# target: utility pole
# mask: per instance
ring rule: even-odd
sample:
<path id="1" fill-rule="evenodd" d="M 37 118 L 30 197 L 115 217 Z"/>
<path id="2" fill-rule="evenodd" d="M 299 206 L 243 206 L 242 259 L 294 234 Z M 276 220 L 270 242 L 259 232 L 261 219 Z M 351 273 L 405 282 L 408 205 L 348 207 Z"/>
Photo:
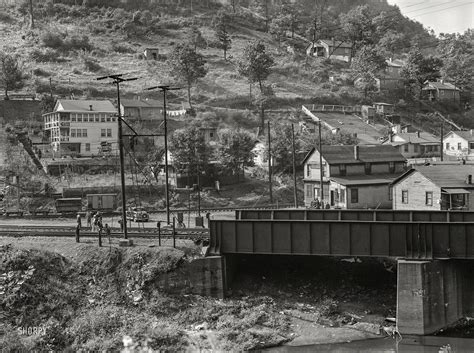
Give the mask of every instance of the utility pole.
<path id="1" fill-rule="evenodd" d="M 323 182 L 323 174 L 324 170 L 322 160 L 322 136 L 321 127 L 322 121 L 318 117 L 318 125 L 319 145 L 319 154 L 320 174 L 320 191 L 321 203 L 322 203 L 324 199 Z"/>
<path id="2" fill-rule="evenodd" d="M 441 130 L 440 148 L 440 160 L 443 161 L 444 159 L 443 153 L 444 143 L 443 138 L 444 140 L 444 121 L 442 121 Z"/>
<path id="3" fill-rule="evenodd" d="M 123 145 L 122 126 L 122 118 L 120 108 L 120 84 L 121 82 L 137 80 L 139 78 L 130 78 L 126 79 L 122 78 L 123 74 L 117 74 L 97 78 L 97 80 L 112 79 L 112 84 L 115 84 L 117 89 L 117 110 L 118 114 L 117 118 L 118 126 L 118 137 L 119 153 L 120 165 L 121 183 L 122 205 L 122 217 L 123 231 L 124 239 L 128 239 L 127 227 L 126 216 L 126 191 L 125 182 L 124 159 Z"/>
<path id="4" fill-rule="evenodd" d="M 298 207 L 297 198 L 297 188 L 296 169 L 296 154 L 295 141 L 294 124 L 291 124 L 292 138 L 292 166 L 293 172 L 294 192 L 294 207 L 296 208 Z"/>
<path id="5" fill-rule="evenodd" d="M 269 190 L 270 204 L 273 204 L 272 182 L 272 167 L 271 148 L 271 138 L 270 127 L 270 123 L 268 120 L 267 124 L 268 136 L 268 164 L 269 186 Z"/>
<path id="6" fill-rule="evenodd" d="M 164 129 L 164 136 L 165 158 L 165 192 L 166 214 L 167 224 L 170 224 L 170 215 L 169 196 L 168 163 L 168 154 L 167 131 L 167 118 L 166 101 L 166 97 L 167 91 L 174 90 L 178 90 L 181 88 L 172 88 L 168 85 L 159 85 L 161 86 L 156 86 L 145 89 L 148 90 L 160 89 L 163 93 L 163 107 L 164 125 L 163 123 Z"/>

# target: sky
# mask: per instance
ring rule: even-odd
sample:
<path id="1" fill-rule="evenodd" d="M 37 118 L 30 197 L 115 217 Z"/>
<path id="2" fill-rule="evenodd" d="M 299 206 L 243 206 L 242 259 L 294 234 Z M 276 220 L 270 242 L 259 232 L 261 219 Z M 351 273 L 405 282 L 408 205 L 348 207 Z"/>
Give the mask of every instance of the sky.
<path id="1" fill-rule="evenodd" d="M 400 9 L 402 14 L 423 24 L 425 28 L 430 28 L 434 30 L 436 34 L 445 33 L 462 33 L 469 28 L 474 28 L 474 0 L 388 0 L 388 4 L 397 5 Z"/>

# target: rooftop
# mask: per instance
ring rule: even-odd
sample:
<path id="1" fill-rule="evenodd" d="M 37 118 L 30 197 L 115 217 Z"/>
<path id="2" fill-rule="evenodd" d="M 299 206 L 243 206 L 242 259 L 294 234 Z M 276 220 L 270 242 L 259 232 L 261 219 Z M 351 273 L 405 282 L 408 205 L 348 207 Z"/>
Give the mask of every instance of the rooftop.
<path id="1" fill-rule="evenodd" d="M 429 133 L 425 132 L 415 132 L 411 133 L 399 133 L 392 135 L 398 137 L 404 140 L 406 142 L 399 141 L 389 142 L 388 139 L 384 140 L 384 143 L 388 143 L 394 145 L 400 145 L 405 143 L 424 144 L 429 144 L 440 143 L 439 139 L 435 136 Z"/>
<path id="2" fill-rule="evenodd" d="M 321 39 L 320 42 L 324 43 L 330 46 L 333 46 L 341 48 L 352 48 L 352 44 L 348 42 L 344 42 L 335 40 L 327 39 Z"/>
<path id="3" fill-rule="evenodd" d="M 466 140 L 470 142 L 474 142 L 474 131 L 472 130 L 469 130 L 465 131 L 455 131 L 449 132 L 455 134 Z"/>
<path id="4" fill-rule="evenodd" d="M 388 145 L 360 145 L 356 146 L 350 145 L 327 145 L 322 147 L 322 154 L 324 159 L 330 164 L 351 164 L 381 162 L 406 162 L 406 160 L 394 146 Z M 313 148 L 307 155 L 304 160 L 303 163 L 314 153 L 315 149 Z M 355 147 L 358 148 L 359 159 L 355 159 Z"/>
<path id="5" fill-rule="evenodd" d="M 113 104 L 108 100 L 69 100 L 59 99 L 56 103 L 54 111 L 79 112 L 85 111 L 106 112 L 111 112 L 115 113 L 116 110 Z"/>
<path id="6" fill-rule="evenodd" d="M 456 165 L 441 165 L 419 166 L 408 171 L 398 178 L 394 180 L 393 184 L 398 182 L 412 174 L 418 172 L 430 180 L 439 187 L 444 188 L 474 188 L 474 184 L 467 184 L 468 175 L 474 175 L 474 165 L 465 165 L 460 164 Z"/>
<path id="7" fill-rule="evenodd" d="M 123 107 L 130 108 L 160 108 L 160 110 L 163 106 L 163 102 L 161 101 L 148 99 L 144 100 L 140 99 L 121 99 L 120 103 Z"/>
<path id="8" fill-rule="evenodd" d="M 454 90 L 459 91 L 459 89 L 452 84 L 450 83 L 438 81 L 436 82 L 426 82 L 424 87 L 421 89 L 424 90 L 440 89 L 445 90 Z"/>

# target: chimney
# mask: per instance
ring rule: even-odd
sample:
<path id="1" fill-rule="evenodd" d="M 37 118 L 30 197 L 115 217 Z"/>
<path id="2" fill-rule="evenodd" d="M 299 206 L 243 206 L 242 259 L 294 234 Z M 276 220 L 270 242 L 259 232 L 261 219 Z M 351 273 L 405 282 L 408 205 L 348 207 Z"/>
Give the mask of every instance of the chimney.
<path id="1" fill-rule="evenodd" d="M 359 160 L 359 147 L 358 145 L 354 145 L 354 158 L 355 160 Z"/>
<path id="2" fill-rule="evenodd" d="M 93 106 L 91 105 L 89 105 L 89 110 L 92 111 L 93 110 Z"/>

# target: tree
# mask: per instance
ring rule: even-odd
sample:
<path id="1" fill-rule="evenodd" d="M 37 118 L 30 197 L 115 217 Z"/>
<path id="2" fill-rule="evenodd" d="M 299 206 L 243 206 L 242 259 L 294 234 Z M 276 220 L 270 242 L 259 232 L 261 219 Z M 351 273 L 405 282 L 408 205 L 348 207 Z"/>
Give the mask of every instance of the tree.
<path id="1" fill-rule="evenodd" d="M 270 23 L 269 28 L 269 33 L 275 38 L 273 39 L 277 40 L 280 44 L 284 38 L 285 38 L 289 20 L 287 15 L 282 14 L 278 14 L 280 15 L 275 16 Z"/>
<path id="2" fill-rule="evenodd" d="M 286 172 L 292 169 L 292 165 L 293 153 L 291 146 L 292 146 L 292 130 L 291 125 L 286 124 L 282 126 L 277 126 L 272 129 L 271 151 L 272 157 L 275 163 L 275 167 L 276 171 L 279 170 Z M 298 151 L 300 148 L 300 141 L 295 139 L 295 149 Z"/>
<path id="3" fill-rule="evenodd" d="M 286 19 L 286 24 L 287 30 L 291 32 L 291 38 L 294 38 L 294 35 L 300 23 L 300 9 L 297 2 L 296 3 L 292 3 L 287 0 L 282 0 L 282 3 L 280 7 L 280 15 L 284 15 Z"/>
<path id="4" fill-rule="evenodd" d="M 209 158 L 211 153 L 209 147 L 206 143 L 203 135 L 197 126 L 191 126 L 186 128 L 177 130 L 171 135 L 169 150 L 173 157 L 174 162 L 178 170 L 182 172 L 187 171 L 192 175 L 196 174 L 198 169 L 203 170 L 208 164 Z"/>
<path id="5" fill-rule="evenodd" d="M 227 52 L 231 47 L 231 43 L 232 41 L 228 32 L 228 25 L 230 21 L 230 17 L 223 11 L 219 11 L 213 20 L 213 26 L 215 31 L 215 35 L 219 44 L 219 48 L 223 50 L 224 56 L 224 60 L 228 60 L 226 56 Z"/>
<path id="6" fill-rule="evenodd" d="M 401 33 L 389 30 L 381 37 L 377 44 L 377 48 L 378 47 L 388 56 L 392 57 L 399 49 L 403 47 L 406 42 L 406 36 Z"/>
<path id="7" fill-rule="evenodd" d="M 249 83 L 258 83 L 260 91 L 260 95 L 259 99 L 263 101 L 268 97 L 268 90 L 265 89 L 263 84 L 269 75 L 274 64 L 274 61 L 272 57 L 266 53 L 266 49 L 263 43 L 259 41 L 255 41 L 250 43 L 244 48 L 244 52 L 242 57 L 238 64 L 238 71 L 240 75 L 247 77 Z M 260 127 L 260 131 L 263 132 L 264 126 L 264 104 L 260 104 L 260 114 L 261 118 Z"/>
<path id="8" fill-rule="evenodd" d="M 168 65 L 170 68 L 170 73 L 174 78 L 185 82 L 187 86 L 188 104 L 192 109 L 191 98 L 191 88 L 193 84 L 197 82 L 198 79 L 204 77 L 207 73 L 207 69 L 205 66 L 205 61 L 202 55 L 198 53 L 188 44 L 177 44 L 171 53 L 168 60 Z"/>
<path id="9" fill-rule="evenodd" d="M 351 63 L 352 75 L 356 78 L 361 78 L 360 82 L 366 98 L 368 91 L 375 90 L 376 88 L 376 75 L 386 68 L 386 62 L 384 56 L 375 46 L 364 46 L 359 51 Z"/>
<path id="10" fill-rule="evenodd" d="M 239 175 L 242 168 L 254 165 L 254 155 L 253 150 L 255 143 L 255 139 L 247 132 L 239 130 L 227 130 L 221 130 L 219 134 L 219 140 L 216 153 L 217 159 L 224 170 L 232 172 L 235 175 Z"/>
<path id="11" fill-rule="evenodd" d="M 372 14 L 368 5 L 364 5 L 362 6 L 358 6 L 352 9 L 347 14 L 341 14 L 339 17 L 343 37 L 352 44 L 352 48 L 351 57 L 354 57 L 355 53 L 361 46 L 373 43 L 373 37 L 375 29 L 372 20 Z"/>
<path id="12" fill-rule="evenodd" d="M 200 31 L 198 27 L 193 25 L 189 29 L 187 33 L 188 39 L 189 37 L 189 42 L 192 46 L 194 49 L 194 51 L 197 51 L 197 48 L 206 48 L 207 44 L 206 41 L 202 35 L 202 32 Z"/>
<path id="13" fill-rule="evenodd" d="M 8 91 L 16 89 L 21 89 L 24 85 L 24 81 L 25 77 L 21 68 L 19 62 L 16 57 L 5 53 L 0 53 L 0 85 L 4 87 L 5 99 L 8 100 Z"/>
<path id="14" fill-rule="evenodd" d="M 413 47 L 409 53 L 406 64 L 401 71 L 401 75 L 404 79 L 407 90 L 412 96 L 421 98 L 422 89 L 426 81 L 433 81 L 437 79 L 441 76 L 440 71 L 443 65 L 442 59 L 430 56 L 425 58 L 418 47 Z"/>

